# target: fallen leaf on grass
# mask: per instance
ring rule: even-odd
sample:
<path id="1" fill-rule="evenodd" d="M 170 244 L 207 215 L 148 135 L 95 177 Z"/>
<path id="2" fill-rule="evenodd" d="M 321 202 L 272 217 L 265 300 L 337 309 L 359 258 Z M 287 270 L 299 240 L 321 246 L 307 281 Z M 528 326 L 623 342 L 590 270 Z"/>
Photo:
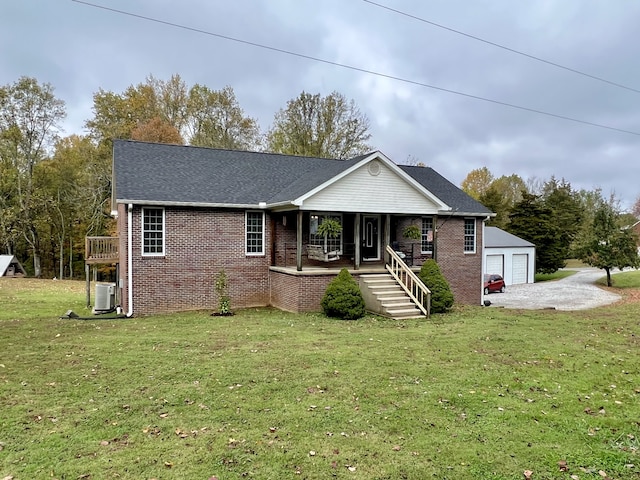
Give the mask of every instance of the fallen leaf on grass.
<path id="1" fill-rule="evenodd" d="M 347 464 L 347 468 L 350 472 L 354 472 L 356 471 L 356 467 L 348 465 Z"/>
<path id="2" fill-rule="evenodd" d="M 9 476 L 5 476 L 2 480 L 12 480 L 15 478 L 11 475 L 7 475 Z"/>
<path id="3" fill-rule="evenodd" d="M 109 445 L 109 441 L 105 440 L 101 441 L 100 444 L 101 446 L 105 446 Z"/>
<path id="4" fill-rule="evenodd" d="M 395 451 L 399 451 L 401 450 L 401 446 L 397 445 L 396 445 L 392 447 L 392 450 Z"/>
<path id="5" fill-rule="evenodd" d="M 173 462 L 164 461 L 164 466 L 168 468 L 172 468 L 174 466 Z"/>
<path id="6" fill-rule="evenodd" d="M 162 413 L 158 416 L 161 418 L 166 418 L 170 415 L 167 413 Z"/>
<path id="7" fill-rule="evenodd" d="M 525 480 L 531 480 L 532 478 L 533 472 L 530 470 L 526 470 L 523 472 Z"/>
<path id="8" fill-rule="evenodd" d="M 564 460 L 562 460 L 558 462 L 558 465 L 561 472 L 565 472 L 568 471 L 567 462 Z"/>

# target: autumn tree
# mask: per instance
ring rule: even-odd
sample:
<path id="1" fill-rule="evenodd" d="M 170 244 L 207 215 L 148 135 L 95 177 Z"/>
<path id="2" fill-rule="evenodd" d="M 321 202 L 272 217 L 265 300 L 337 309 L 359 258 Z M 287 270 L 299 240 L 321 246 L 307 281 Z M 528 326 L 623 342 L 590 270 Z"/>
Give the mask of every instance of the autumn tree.
<path id="1" fill-rule="evenodd" d="M 273 124 L 267 135 L 267 150 L 271 152 L 317 157 L 344 159 L 368 152 L 372 149 L 367 143 L 371 136 L 369 132 L 369 120 L 358 108 L 353 100 L 349 101 L 340 93 L 334 92 L 324 98 L 319 94 L 314 95 L 303 91 L 298 97 L 287 102 L 286 108 L 279 110 L 275 115 Z"/>
<path id="2" fill-rule="evenodd" d="M 526 185 L 522 178 L 515 174 L 507 176 L 504 175 L 498 178 L 492 180 L 488 187 L 480 194 L 479 201 L 488 208 L 497 214 L 486 223 L 489 225 L 505 229 L 509 222 L 509 216 L 515 204 L 521 201 L 523 193 L 527 191 Z"/>
<path id="3" fill-rule="evenodd" d="M 177 144 L 183 144 L 184 142 L 177 128 L 159 117 L 155 117 L 146 122 L 138 124 L 131 132 L 131 138 L 134 140 L 160 143 Z"/>
<path id="4" fill-rule="evenodd" d="M 486 195 L 494 180 L 494 177 L 487 167 L 480 167 L 469 172 L 469 173 L 461 183 L 461 189 L 470 196 L 479 201 L 485 195 Z M 487 205 L 484 205 L 490 208 L 492 208 Z"/>
<path id="5" fill-rule="evenodd" d="M 55 97 L 52 86 L 46 83 L 40 84 L 35 78 L 21 77 L 18 81 L 0 88 L 0 151 L 3 174 L 7 174 L 11 183 L 3 180 L 0 185 L 8 190 L 6 199 L 3 193 L 4 202 L 10 203 L 9 207 L 10 217 L 8 221 L 26 241 L 31 251 L 35 276 L 41 276 L 41 261 L 40 238 L 36 223 L 39 211 L 43 208 L 44 199 L 34 184 L 34 174 L 36 166 L 47 157 L 48 151 L 57 137 L 60 130 L 59 124 L 66 115 L 63 101 Z M 5 244 L 16 238 L 4 239 Z M 3 221 L 3 229 L 6 229 L 7 221 Z"/>
<path id="6" fill-rule="evenodd" d="M 594 267 L 605 270 L 607 278 L 607 285 L 612 287 L 611 276 L 611 269 L 616 268 L 622 269 L 629 267 L 640 267 L 640 260 L 637 249 L 637 239 L 631 229 L 623 227 L 620 222 L 620 213 L 613 198 L 608 201 L 601 201 L 595 210 L 592 222 L 588 228 L 583 230 L 577 242 L 576 252 L 579 259 Z"/>
<path id="7" fill-rule="evenodd" d="M 256 120 L 245 115 L 231 87 L 227 86 L 220 90 L 212 90 L 205 86 L 196 84 L 189 91 L 187 105 L 186 135 L 191 145 L 217 148 L 251 150 L 257 149 L 261 142 L 260 130 Z"/>

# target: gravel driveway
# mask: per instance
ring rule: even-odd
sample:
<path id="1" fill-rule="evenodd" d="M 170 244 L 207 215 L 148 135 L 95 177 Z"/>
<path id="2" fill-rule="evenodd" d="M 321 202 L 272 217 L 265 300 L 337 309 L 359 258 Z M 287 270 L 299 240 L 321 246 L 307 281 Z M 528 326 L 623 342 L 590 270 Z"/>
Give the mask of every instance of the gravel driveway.
<path id="1" fill-rule="evenodd" d="M 523 284 L 507 286 L 505 293 L 494 293 L 484 296 L 485 300 L 489 300 L 492 307 L 499 307 L 523 309 L 542 309 L 575 310 L 589 309 L 613 303 L 619 300 L 621 296 L 609 292 L 595 285 L 596 280 L 606 275 L 604 270 L 592 268 L 573 269 L 577 273 L 560 280 L 529 284 Z"/>

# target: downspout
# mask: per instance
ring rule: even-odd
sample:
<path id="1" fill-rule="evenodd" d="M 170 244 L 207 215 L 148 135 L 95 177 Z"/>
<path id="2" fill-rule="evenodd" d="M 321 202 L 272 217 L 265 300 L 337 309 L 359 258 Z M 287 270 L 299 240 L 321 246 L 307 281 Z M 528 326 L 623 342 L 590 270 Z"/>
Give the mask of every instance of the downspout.
<path id="1" fill-rule="evenodd" d="M 133 204 L 128 204 L 128 211 L 127 232 L 128 238 L 127 255 L 127 268 L 128 286 L 127 290 L 128 296 L 128 302 L 127 300 L 128 310 L 126 316 L 130 318 L 133 314 L 133 310 L 132 275 L 132 216 Z"/>
<path id="2" fill-rule="evenodd" d="M 481 263 L 481 277 L 480 282 L 482 294 L 481 300 L 481 304 L 483 307 L 485 303 L 484 285 L 485 263 L 485 240 L 486 222 L 492 217 L 488 216 L 482 221 L 482 240 Z"/>

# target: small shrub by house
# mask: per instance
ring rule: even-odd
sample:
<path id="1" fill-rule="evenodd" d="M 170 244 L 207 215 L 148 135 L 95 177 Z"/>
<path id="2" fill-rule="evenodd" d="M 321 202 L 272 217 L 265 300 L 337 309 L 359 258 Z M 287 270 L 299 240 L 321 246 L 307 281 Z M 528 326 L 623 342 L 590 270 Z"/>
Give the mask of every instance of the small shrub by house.
<path id="1" fill-rule="evenodd" d="M 438 265 L 435 260 L 431 259 L 425 261 L 419 273 L 419 277 L 431 292 L 431 313 L 445 313 L 450 309 L 454 302 L 454 298 L 450 288 L 449 284 L 441 272 Z"/>
<path id="2" fill-rule="evenodd" d="M 343 268 L 335 279 L 329 284 L 321 301 L 321 305 L 324 312 L 327 316 L 350 320 L 358 319 L 365 315 L 365 303 L 358 284 L 353 278 L 346 268 Z"/>

